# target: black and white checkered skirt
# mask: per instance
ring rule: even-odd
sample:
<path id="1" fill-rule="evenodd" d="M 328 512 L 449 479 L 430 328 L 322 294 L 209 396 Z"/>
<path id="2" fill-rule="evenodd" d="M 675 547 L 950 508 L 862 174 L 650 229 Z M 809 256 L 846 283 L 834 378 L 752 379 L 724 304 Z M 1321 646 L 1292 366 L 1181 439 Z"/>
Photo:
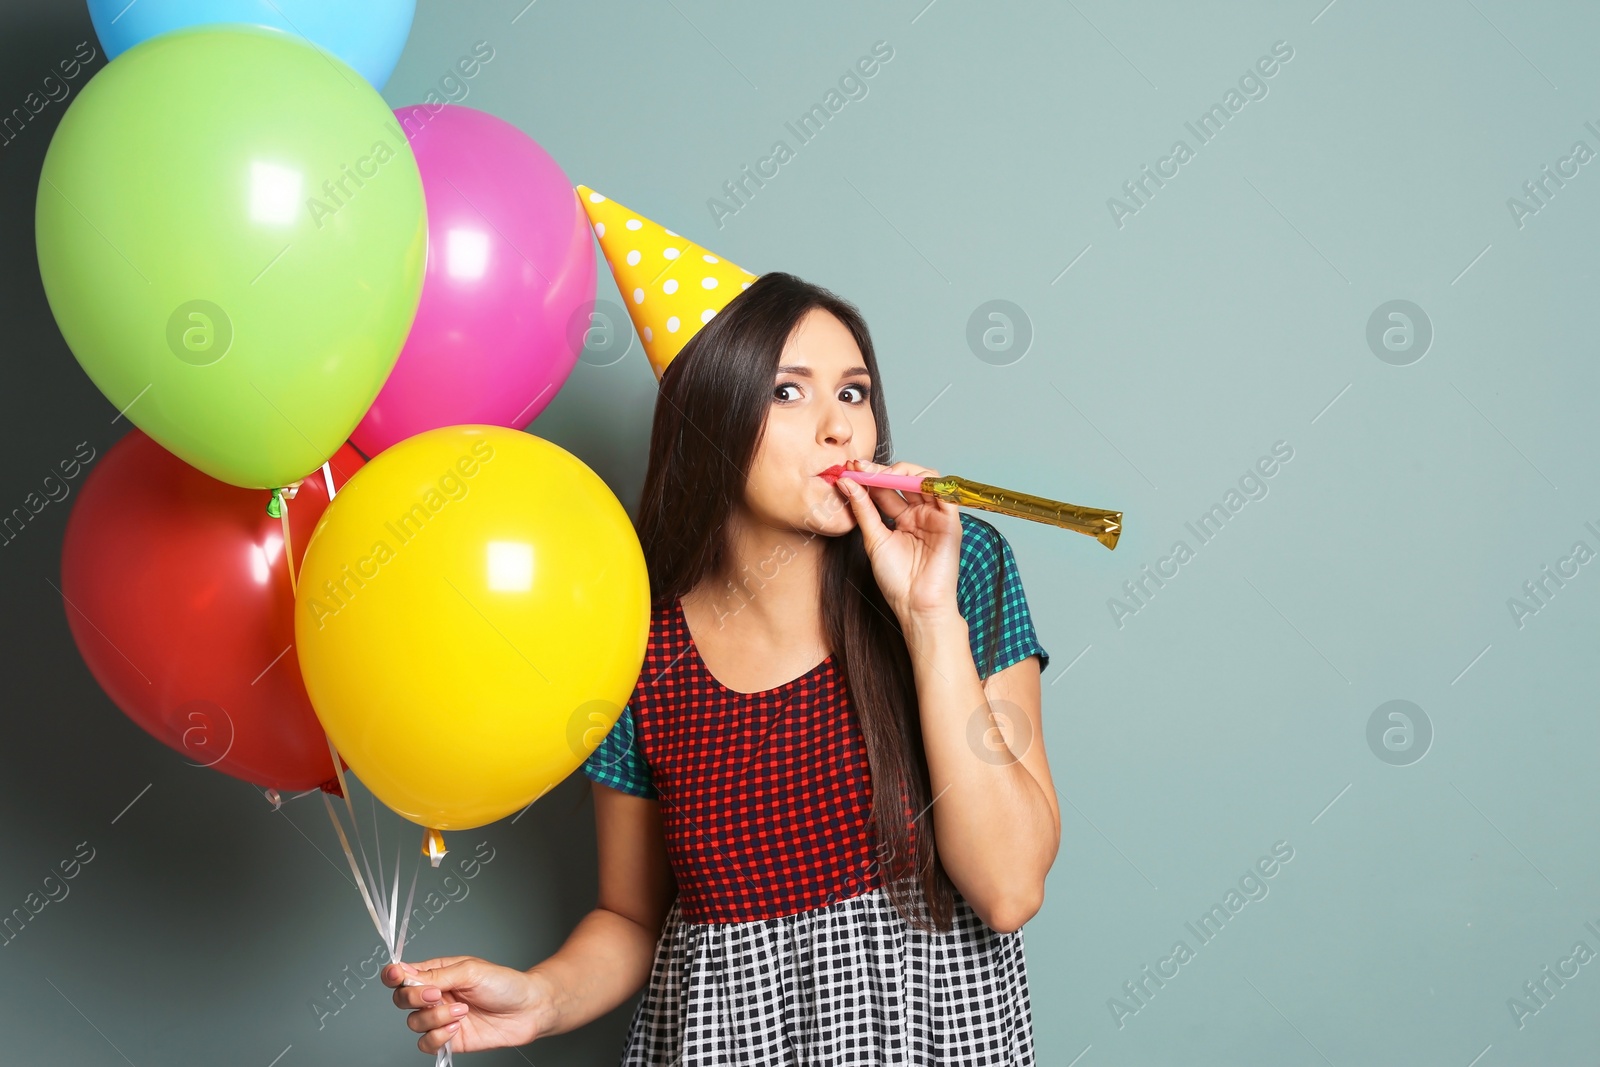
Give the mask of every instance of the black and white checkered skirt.
<path id="1" fill-rule="evenodd" d="M 968 1065 L 972 1067 L 1033 1067 L 1034 1057 L 1031 1010 L 1021 930 L 1001 934 L 986 925 L 957 892 L 951 931 L 921 931 L 901 918 L 881 886 L 833 904 L 781 918 L 726 924 L 684 923 L 674 902 L 657 945 L 648 986 L 632 1020 L 622 1066 L 781 1065 L 796 1067 L 843 1064 Z"/>

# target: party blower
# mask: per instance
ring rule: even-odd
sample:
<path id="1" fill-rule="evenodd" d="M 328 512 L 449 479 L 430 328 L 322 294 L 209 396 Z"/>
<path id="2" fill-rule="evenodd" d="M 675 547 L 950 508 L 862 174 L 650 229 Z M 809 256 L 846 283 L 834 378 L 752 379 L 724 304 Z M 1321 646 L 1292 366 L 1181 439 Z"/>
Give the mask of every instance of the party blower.
<path id="1" fill-rule="evenodd" d="M 953 475 L 923 477 L 851 470 L 836 464 L 820 474 L 830 485 L 843 475 L 864 485 L 933 496 L 955 504 L 1047 523 L 1093 537 L 1109 549 L 1115 549 L 1121 530 L 1123 512 L 1079 506 L 989 485 Z"/>

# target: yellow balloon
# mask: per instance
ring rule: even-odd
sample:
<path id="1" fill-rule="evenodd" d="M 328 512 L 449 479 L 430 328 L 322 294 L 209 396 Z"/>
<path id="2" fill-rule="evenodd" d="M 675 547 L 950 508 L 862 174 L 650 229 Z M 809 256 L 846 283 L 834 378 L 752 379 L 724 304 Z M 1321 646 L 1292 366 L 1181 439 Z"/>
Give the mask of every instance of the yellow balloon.
<path id="1" fill-rule="evenodd" d="M 441 427 L 406 439 L 379 453 L 353 476 L 328 505 L 307 545 L 297 584 L 295 629 L 297 653 L 309 698 L 332 743 L 373 794 L 405 818 L 427 827 L 454 831 L 481 826 L 527 806 L 573 772 L 604 738 L 636 684 L 649 636 L 650 598 L 646 563 L 632 523 L 616 496 L 589 467 L 559 446 L 524 432 L 490 425 Z"/>

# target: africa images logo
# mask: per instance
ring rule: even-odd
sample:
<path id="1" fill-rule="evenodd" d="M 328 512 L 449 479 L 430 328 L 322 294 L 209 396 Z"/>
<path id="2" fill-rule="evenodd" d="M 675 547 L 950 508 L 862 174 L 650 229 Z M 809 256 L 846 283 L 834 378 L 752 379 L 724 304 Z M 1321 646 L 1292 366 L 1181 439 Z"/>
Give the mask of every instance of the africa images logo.
<path id="1" fill-rule="evenodd" d="M 1122 188 L 1126 200 L 1114 196 L 1107 199 L 1106 204 L 1112 222 L 1120 231 L 1126 224 L 1126 219 L 1139 213 L 1168 182 L 1178 177 L 1184 166 L 1197 156 L 1198 150 L 1216 138 L 1249 102 L 1265 99 L 1269 92 L 1268 80 L 1274 77 L 1295 55 L 1293 47 L 1284 39 L 1273 43 L 1269 54 L 1262 55 L 1237 80 L 1237 89 L 1231 86 L 1223 94 L 1220 102 L 1215 102 L 1192 122 L 1185 121 L 1184 126 L 1197 142 L 1193 147 L 1182 137 L 1175 139 L 1168 154 L 1158 159 L 1153 170 L 1149 164 L 1142 165 L 1139 176 L 1124 182 Z"/>
<path id="2" fill-rule="evenodd" d="M 321 594 L 314 593 L 306 598 L 306 605 L 320 630 L 329 618 L 338 615 L 370 581 L 377 579 L 383 565 L 397 558 L 398 550 L 420 535 L 430 520 L 434 518 L 453 500 L 464 499 L 470 488 L 466 481 L 480 472 L 479 462 L 486 463 L 496 454 L 488 441 L 479 439 L 470 446 L 472 456 L 462 455 L 451 468 L 437 479 L 437 487 L 430 486 L 421 498 L 394 520 L 385 522 L 384 527 L 395 539 L 394 545 L 382 537 L 375 540 L 367 554 L 358 558 L 354 564 L 341 565 L 341 578 L 324 580 Z"/>
<path id="3" fill-rule="evenodd" d="M 341 175 L 337 178 L 325 180 L 321 188 L 323 196 L 311 196 L 306 201 L 306 208 L 319 231 L 323 226 L 326 217 L 334 215 L 352 199 L 371 180 L 378 176 L 380 167 L 395 157 L 396 151 L 386 140 L 375 140 L 368 153 L 357 158 L 353 163 L 341 163 Z M 405 137 L 398 127 L 390 122 L 389 127 L 401 144 L 405 143 Z"/>

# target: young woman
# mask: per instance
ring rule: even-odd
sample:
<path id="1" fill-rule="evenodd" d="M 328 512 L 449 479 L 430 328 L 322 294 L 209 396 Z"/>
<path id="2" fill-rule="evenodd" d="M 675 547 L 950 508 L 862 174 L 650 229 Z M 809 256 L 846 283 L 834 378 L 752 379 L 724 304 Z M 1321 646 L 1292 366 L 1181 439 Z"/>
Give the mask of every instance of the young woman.
<path id="1" fill-rule="evenodd" d="M 510 1046 L 584 1026 L 647 987 L 633 1017 L 622 1064 L 1033 1064 L 1031 1009 L 1020 927 L 1039 909 L 1059 841 L 1059 810 L 1041 737 L 1040 673 L 1050 657 L 1037 641 L 1011 548 L 992 525 L 940 500 L 819 478 L 831 464 L 930 476 L 939 472 L 890 459 L 889 426 L 870 335 L 855 306 L 786 273 L 765 273 L 690 339 L 662 376 L 638 526 L 653 589 L 651 636 L 639 682 L 619 721 L 583 768 L 594 784 L 600 900 L 554 955 L 523 972 L 466 956 L 384 968 L 423 1052 Z M 402 969 L 427 984 L 402 988 Z"/>

